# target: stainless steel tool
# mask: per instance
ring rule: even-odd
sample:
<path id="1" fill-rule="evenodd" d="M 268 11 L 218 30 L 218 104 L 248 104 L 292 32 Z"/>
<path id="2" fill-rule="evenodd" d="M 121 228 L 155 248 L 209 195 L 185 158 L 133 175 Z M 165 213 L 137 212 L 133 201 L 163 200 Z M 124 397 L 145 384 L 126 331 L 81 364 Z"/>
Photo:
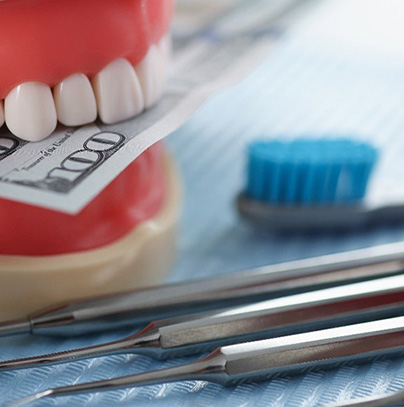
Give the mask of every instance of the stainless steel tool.
<path id="1" fill-rule="evenodd" d="M 353 360 L 360 362 L 367 361 L 371 358 L 377 356 L 404 352 L 404 316 L 388 319 L 283 337 L 226 346 L 217 349 L 206 357 L 192 363 L 175 367 L 95 382 L 50 389 L 10 404 L 8 406 L 20 406 L 39 399 L 73 395 L 91 392 L 97 392 L 146 385 L 189 380 L 201 380 L 213 382 L 226 386 L 237 385 L 246 382 L 264 380 L 284 374 L 294 374 L 310 369 L 327 367 Z"/>
<path id="2" fill-rule="evenodd" d="M 144 323 L 157 319 L 232 306 L 281 296 L 298 292 L 311 291 L 327 286 L 333 286 L 400 273 L 404 270 L 404 241 L 355 251 L 301 260 L 243 271 L 215 278 L 156 287 L 107 296 L 58 304 L 45 310 L 32 314 L 25 319 L 0 323 L 0 336 L 28 333 L 50 335 L 72 335 L 93 332 Z"/>
<path id="3" fill-rule="evenodd" d="M 103 356 L 120 353 L 134 353 L 145 354 L 158 359 L 180 356 L 208 351 L 227 344 L 267 338 L 328 327 L 333 327 L 348 323 L 368 321 L 374 319 L 404 315 L 404 275 L 391 277 L 321 290 L 267 301 L 208 314 L 197 314 L 153 322 L 140 332 L 121 340 L 90 347 L 57 353 L 21 359 L 0 362 L 0 371 L 53 364 L 99 356 Z"/>

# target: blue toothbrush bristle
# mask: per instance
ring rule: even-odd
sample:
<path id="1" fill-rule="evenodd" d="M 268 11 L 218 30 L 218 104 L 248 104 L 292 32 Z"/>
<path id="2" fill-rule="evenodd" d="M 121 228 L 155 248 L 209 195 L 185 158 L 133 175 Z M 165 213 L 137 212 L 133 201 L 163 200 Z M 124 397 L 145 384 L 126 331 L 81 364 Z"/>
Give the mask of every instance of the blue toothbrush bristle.
<path id="1" fill-rule="evenodd" d="M 348 139 L 300 139 L 289 142 L 271 141 L 257 141 L 250 144 L 248 150 L 248 177 L 246 195 L 251 199 L 268 203 L 274 205 L 317 205 L 347 203 L 359 201 L 365 196 L 369 180 L 377 160 L 377 150 L 369 144 Z"/>

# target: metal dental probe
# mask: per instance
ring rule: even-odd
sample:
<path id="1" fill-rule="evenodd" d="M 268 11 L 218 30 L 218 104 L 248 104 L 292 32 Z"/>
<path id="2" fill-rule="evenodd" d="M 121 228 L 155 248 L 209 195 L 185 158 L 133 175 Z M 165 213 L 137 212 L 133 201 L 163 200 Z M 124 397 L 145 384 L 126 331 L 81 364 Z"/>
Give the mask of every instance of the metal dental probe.
<path id="1" fill-rule="evenodd" d="M 312 370 L 327 367 L 354 360 L 358 362 L 363 362 L 378 356 L 404 352 L 404 316 L 388 319 L 283 337 L 226 346 L 217 349 L 206 357 L 189 364 L 106 380 L 50 389 L 11 403 L 6 406 L 20 406 L 44 398 L 49 398 L 120 389 L 130 387 L 190 380 L 200 380 L 213 382 L 226 386 L 238 385 L 246 382 L 266 380 L 281 375 L 299 373 L 308 369 Z"/>
<path id="2" fill-rule="evenodd" d="M 135 353 L 144 354 L 159 359 L 181 356 L 208 351 L 227 344 L 267 338 L 345 324 L 361 322 L 404 314 L 404 275 L 391 277 L 321 290 L 263 302 L 208 314 L 198 314 L 173 318 L 154 322 L 138 333 L 120 340 L 90 347 L 51 354 L 0 362 L 0 371 L 55 364 L 70 361 L 121 353 Z"/>
<path id="3" fill-rule="evenodd" d="M 100 297 L 62 303 L 35 313 L 24 319 L 0 323 L 0 336 L 28 333 L 48 335 L 64 335 L 68 336 L 142 324 L 158 319 L 221 308 L 225 306 L 233 306 L 299 292 L 312 291 L 316 289 L 401 273 L 404 268 L 404 241 L 365 249 L 283 263 L 239 272 L 215 278 L 160 286 Z"/>

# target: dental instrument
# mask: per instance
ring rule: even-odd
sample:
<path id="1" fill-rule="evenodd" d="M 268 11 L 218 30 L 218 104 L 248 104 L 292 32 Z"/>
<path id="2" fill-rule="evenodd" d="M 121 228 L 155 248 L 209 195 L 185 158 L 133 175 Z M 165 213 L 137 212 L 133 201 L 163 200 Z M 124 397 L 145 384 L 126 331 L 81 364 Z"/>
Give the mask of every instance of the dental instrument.
<path id="1" fill-rule="evenodd" d="M 191 380 L 199 380 L 217 383 L 224 386 L 233 386 L 248 382 L 265 380 L 282 375 L 300 373 L 308 370 L 330 367 L 351 361 L 365 362 L 377 357 L 404 352 L 404 316 L 382 320 L 283 337 L 226 346 L 218 348 L 207 356 L 195 362 L 174 367 L 100 381 L 49 389 L 15 401 L 6 406 L 11 407 L 21 406 L 40 399 L 82 394 L 90 392 L 98 392 L 145 385 L 149 385 Z"/>
<path id="2" fill-rule="evenodd" d="M 190 315 L 152 322 L 140 332 L 120 340 L 84 348 L 50 354 L 0 362 L 0 371 L 34 367 L 123 353 L 143 354 L 158 359 L 164 359 L 209 351 L 218 346 L 290 334 L 294 334 L 316 329 L 320 329 L 390 317 L 404 315 L 404 275 L 391 277 L 321 290 L 262 302 L 211 313 Z"/>
<path id="3" fill-rule="evenodd" d="M 158 319 L 249 303 L 282 295 L 315 290 L 320 288 L 374 279 L 378 277 L 400 274 L 404 268 L 404 241 L 369 248 L 267 266 L 213 278 L 154 287 L 101 297 L 63 303 L 32 314 L 25 319 L 4 322 L 0 324 L 0 336 L 23 334 L 63 335 L 68 336 L 94 332 L 145 323 Z"/>
<path id="4" fill-rule="evenodd" d="M 256 140 L 248 145 L 247 186 L 238 196 L 237 203 L 240 214 L 257 224 L 272 230 L 299 230 L 350 229 L 371 224 L 399 221 L 402 217 L 404 208 L 403 203 L 386 204 L 374 203 L 367 198 L 368 185 L 380 154 L 371 144 L 358 141 L 351 137 L 342 135 L 337 137 L 297 138 L 291 141 L 275 140 Z"/>

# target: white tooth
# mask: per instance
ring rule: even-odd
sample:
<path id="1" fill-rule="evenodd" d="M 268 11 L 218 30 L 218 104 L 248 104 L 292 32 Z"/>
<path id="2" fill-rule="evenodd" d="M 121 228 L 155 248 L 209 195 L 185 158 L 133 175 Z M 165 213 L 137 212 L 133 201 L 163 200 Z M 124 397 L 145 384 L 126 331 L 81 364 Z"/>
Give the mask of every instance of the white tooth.
<path id="1" fill-rule="evenodd" d="M 4 107 L 3 102 L 4 101 L 0 100 L 0 128 L 4 123 L 5 119 L 4 118 Z"/>
<path id="2" fill-rule="evenodd" d="M 78 126 L 93 122 L 97 116 L 97 110 L 95 97 L 89 80 L 87 76 L 81 73 L 74 74 L 65 79 L 54 88 L 54 99 L 59 122 L 67 126 Z"/>
<path id="3" fill-rule="evenodd" d="M 169 64 L 170 56 L 170 52 L 166 52 L 162 50 L 160 46 L 158 46 L 157 49 L 157 53 L 159 57 L 160 61 L 159 63 L 160 69 L 158 74 L 156 78 L 156 100 L 160 99 L 163 94 L 165 90 L 167 81 Z"/>
<path id="4" fill-rule="evenodd" d="M 163 61 L 163 66 L 164 70 L 163 75 L 163 80 L 162 78 L 163 84 L 162 83 L 163 88 L 162 91 L 164 91 L 168 77 L 171 58 L 172 52 L 172 42 L 171 35 L 167 33 L 162 39 L 158 45 L 158 47 L 161 53 Z"/>
<path id="5" fill-rule="evenodd" d="M 170 59 L 171 59 L 172 47 L 171 35 L 169 34 L 167 34 L 161 39 L 159 44 L 158 45 L 162 53 L 163 57 L 167 64 Z"/>
<path id="6" fill-rule="evenodd" d="M 165 65 L 161 51 L 155 46 L 151 46 L 147 54 L 144 58 L 135 68 L 139 78 L 142 87 L 145 103 L 145 107 L 148 108 L 154 104 L 161 95 L 164 87 L 164 81 Z"/>
<path id="7" fill-rule="evenodd" d="M 5 111 L 5 120 L 8 127 L 11 132 L 22 139 L 30 141 L 39 141 L 50 135 L 56 127 L 57 121 L 56 111 L 51 89 L 48 85 L 37 82 L 26 82 L 16 87 L 6 96 L 4 109 Z"/>
<path id="8" fill-rule="evenodd" d="M 143 95 L 139 80 L 133 67 L 126 59 L 119 58 L 112 62 L 96 75 L 93 79 L 92 83 L 97 102 L 99 116 L 103 122 L 109 124 L 128 119 L 140 113 L 144 110 L 144 102 Z"/>

